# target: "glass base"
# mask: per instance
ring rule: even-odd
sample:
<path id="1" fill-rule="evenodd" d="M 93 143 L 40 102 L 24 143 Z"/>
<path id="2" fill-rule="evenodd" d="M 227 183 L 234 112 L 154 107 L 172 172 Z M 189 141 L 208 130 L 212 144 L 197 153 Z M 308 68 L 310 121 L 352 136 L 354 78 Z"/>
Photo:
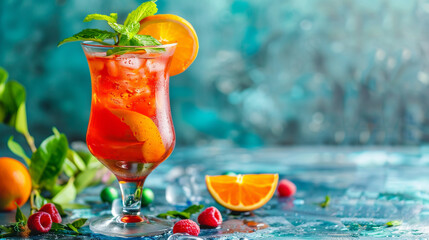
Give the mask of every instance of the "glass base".
<path id="1" fill-rule="evenodd" d="M 101 234 L 114 237 L 130 237 L 151 236 L 160 235 L 169 232 L 172 228 L 173 224 L 170 220 L 165 220 L 152 217 L 146 217 L 146 221 L 142 222 L 132 223 L 125 223 L 120 220 L 122 218 L 119 216 L 114 217 L 110 216 L 105 216 L 93 219 L 90 223 L 90 229 L 95 233 Z"/>

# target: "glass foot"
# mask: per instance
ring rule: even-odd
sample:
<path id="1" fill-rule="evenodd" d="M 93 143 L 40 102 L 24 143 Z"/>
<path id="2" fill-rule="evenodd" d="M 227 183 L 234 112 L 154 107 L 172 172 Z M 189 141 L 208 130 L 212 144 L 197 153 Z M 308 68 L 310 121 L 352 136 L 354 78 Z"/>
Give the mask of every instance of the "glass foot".
<path id="1" fill-rule="evenodd" d="M 100 217 L 93 219 L 90 223 L 90 229 L 95 233 L 101 234 L 114 237 L 130 237 L 151 236 L 160 235 L 169 232 L 172 228 L 173 224 L 170 220 L 165 220 L 152 217 L 146 217 L 146 220 L 143 222 L 129 223 L 125 223 L 121 221 L 121 217 L 119 216 L 114 217 L 110 216 L 106 216 L 104 217 Z"/>

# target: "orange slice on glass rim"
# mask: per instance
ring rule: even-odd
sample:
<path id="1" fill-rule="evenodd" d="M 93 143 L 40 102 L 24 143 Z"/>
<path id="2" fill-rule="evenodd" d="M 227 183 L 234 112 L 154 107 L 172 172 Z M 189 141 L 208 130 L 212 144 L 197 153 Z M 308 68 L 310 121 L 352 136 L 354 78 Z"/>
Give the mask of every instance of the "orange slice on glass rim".
<path id="1" fill-rule="evenodd" d="M 278 174 L 246 174 L 248 175 L 228 176 L 224 175 L 218 176 L 206 176 L 206 183 L 208 190 L 214 199 L 221 205 L 233 211 L 251 211 L 259 208 L 266 204 L 272 197 L 276 189 L 279 177 Z"/>
<path id="2" fill-rule="evenodd" d="M 177 43 L 177 47 L 173 56 L 170 68 L 170 76 L 179 74 L 186 70 L 192 63 L 195 59 L 197 55 L 199 46 L 198 42 L 198 38 L 194 29 L 190 23 L 184 19 L 178 16 L 170 14 L 159 14 L 144 18 L 141 22 L 139 34 L 144 35 L 150 35 L 159 40 L 162 44 Z"/>

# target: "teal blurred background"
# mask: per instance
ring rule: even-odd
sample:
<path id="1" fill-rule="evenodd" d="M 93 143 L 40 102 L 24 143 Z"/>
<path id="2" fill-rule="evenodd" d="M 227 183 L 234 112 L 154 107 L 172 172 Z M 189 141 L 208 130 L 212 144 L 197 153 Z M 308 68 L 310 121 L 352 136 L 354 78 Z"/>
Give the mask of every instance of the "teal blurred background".
<path id="1" fill-rule="evenodd" d="M 428 98 L 429 80 L 428 58 L 429 48 L 429 1 L 423 0 L 319 0 L 218 0 L 214 1 L 158 0 L 159 13 L 170 13 L 184 17 L 195 27 L 200 41 L 199 55 L 193 65 L 184 73 L 171 78 L 171 106 L 179 146 L 213 145 L 233 145 L 249 147 L 301 144 L 364 145 L 418 145 L 429 141 L 429 102 Z M 10 79 L 16 79 L 26 87 L 29 128 L 37 143 L 50 134 L 53 125 L 66 134 L 70 141 L 84 140 L 90 109 L 90 77 L 87 63 L 79 43 L 69 43 L 57 49 L 56 43 L 86 28 L 108 29 L 103 22 L 82 23 L 86 14 L 118 12 L 119 21 L 123 21 L 129 11 L 137 7 L 143 1 L 131 0 L 1 0 L 0 5 L 0 65 L 10 72 Z M 0 126 L 0 151 L 5 150 L 8 137 L 15 132 L 8 127 Z"/>

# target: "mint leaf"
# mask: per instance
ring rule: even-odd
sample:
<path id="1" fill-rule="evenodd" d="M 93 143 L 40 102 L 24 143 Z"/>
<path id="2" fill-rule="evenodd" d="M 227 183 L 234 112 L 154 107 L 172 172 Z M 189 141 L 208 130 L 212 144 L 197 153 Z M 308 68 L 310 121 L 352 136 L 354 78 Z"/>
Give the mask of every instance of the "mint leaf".
<path id="1" fill-rule="evenodd" d="M 59 42 L 57 46 L 59 46 L 63 44 L 68 42 L 79 41 L 93 41 L 98 42 L 105 45 L 111 45 L 104 42 L 103 41 L 107 39 L 113 39 L 119 34 L 97 29 L 85 29 L 80 32 L 76 34 L 71 37 L 65 39 L 60 42 Z M 109 23 L 109 25 L 114 23 Z"/>
<path id="2" fill-rule="evenodd" d="M 167 218 L 169 217 L 174 218 L 189 219 L 191 215 L 191 214 L 186 212 L 172 211 L 167 211 L 166 213 L 162 213 L 157 215 L 157 217 L 166 219 Z"/>
<path id="3" fill-rule="evenodd" d="M 112 23 L 110 22 L 108 23 L 111 28 L 118 33 L 123 34 L 127 35 L 125 34 L 127 34 L 127 30 L 125 26 L 121 24 L 116 23 Z"/>
<path id="4" fill-rule="evenodd" d="M 183 212 L 188 212 L 186 213 L 194 214 L 200 212 L 204 207 L 204 205 L 193 205 L 189 207 L 184 210 Z"/>
<path id="5" fill-rule="evenodd" d="M 50 231 L 57 231 L 66 230 L 66 226 L 62 224 L 58 223 L 52 222 L 51 229 Z"/>
<path id="6" fill-rule="evenodd" d="M 26 161 L 27 164 L 30 164 L 31 162 L 30 158 L 28 157 L 23 149 L 20 144 L 16 142 L 13 140 L 13 136 L 11 136 L 8 141 L 7 144 L 9 149 L 16 155 L 22 158 Z"/>
<path id="7" fill-rule="evenodd" d="M 142 3 L 140 6 L 129 14 L 128 15 L 124 23 L 125 26 L 127 26 L 133 23 L 138 23 L 143 19 L 148 16 L 154 15 L 158 10 L 156 5 L 155 2 L 156 0 L 154 1 L 150 1 Z"/>
<path id="8" fill-rule="evenodd" d="M 121 55 L 126 53 L 137 52 L 142 50 L 146 50 L 144 48 L 120 47 L 117 47 L 110 49 L 106 52 L 106 56 L 115 55 Z"/>
<path id="9" fill-rule="evenodd" d="M 71 224 L 66 224 L 67 227 L 72 230 L 78 234 L 80 234 L 80 232 Z"/>
<path id="10" fill-rule="evenodd" d="M 329 205 L 330 201 L 330 198 L 328 194 L 325 198 L 325 201 L 319 204 L 320 207 L 325 208 Z"/>
<path id="11" fill-rule="evenodd" d="M 198 213 L 200 210 L 204 208 L 204 206 L 202 205 L 193 205 L 181 212 L 179 211 L 168 211 L 165 213 L 158 214 L 157 217 L 166 219 L 167 218 L 169 217 L 174 218 L 188 219 L 190 218 L 192 214 Z"/>
<path id="12" fill-rule="evenodd" d="M 86 223 L 88 219 L 84 218 L 79 218 L 81 219 L 78 219 L 72 222 L 71 225 L 78 229 L 82 227 Z"/>
<path id="13" fill-rule="evenodd" d="M 15 205 L 17 206 L 15 217 L 16 222 L 18 223 L 22 223 L 26 224 L 27 222 L 27 218 L 23 213 L 17 203 L 15 201 Z"/>
<path id="14" fill-rule="evenodd" d="M 136 34 L 130 41 L 130 43 L 134 46 L 157 46 L 162 44 L 156 39 L 149 35 L 142 35 Z"/>
<path id="15" fill-rule="evenodd" d="M 116 13 L 110 13 L 110 17 L 114 19 L 116 23 L 118 16 L 118 14 Z"/>
<path id="16" fill-rule="evenodd" d="M 396 220 L 392 220 L 394 221 L 390 221 L 385 224 L 389 227 L 391 227 L 398 226 L 402 224 L 402 221 Z"/>
<path id="17" fill-rule="evenodd" d="M 84 22 L 89 22 L 93 20 L 104 20 L 111 23 L 116 23 L 117 19 L 117 13 L 115 17 L 115 14 L 114 17 L 100 14 L 88 14 L 83 21 Z"/>
<path id="18" fill-rule="evenodd" d="M 49 189 L 53 187 L 62 169 L 63 164 L 67 154 L 68 148 L 68 142 L 66 137 L 63 133 L 58 136 L 53 135 L 44 140 L 40 146 L 32 156 L 31 163 L 29 167 L 29 171 L 32 178 L 32 183 L 34 188 L 40 188 L 45 187 Z"/>

